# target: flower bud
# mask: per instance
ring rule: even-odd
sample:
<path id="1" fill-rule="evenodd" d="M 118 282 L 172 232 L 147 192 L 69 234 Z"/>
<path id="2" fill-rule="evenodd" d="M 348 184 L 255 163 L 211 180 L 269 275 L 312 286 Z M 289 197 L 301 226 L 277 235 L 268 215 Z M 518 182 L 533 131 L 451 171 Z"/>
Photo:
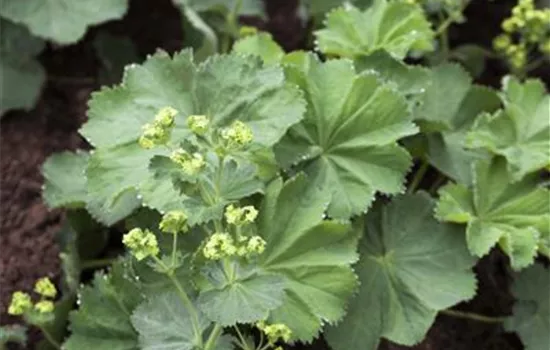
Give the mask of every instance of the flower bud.
<path id="1" fill-rule="evenodd" d="M 8 308 L 8 314 L 13 315 L 22 315 L 27 311 L 32 308 L 32 302 L 30 297 L 27 293 L 20 291 L 15 291 L 12 296 L 11 302 Z"/>
<path id="2" fill-rule="evenodd" d="M 186 174 L 192 176 L 198 174 L 204 167 L 206 163 L 203 156 L 199 153 L 190 154 L 186 151 L 180 148 L 171 153 L 170 159 L 181 167 Z"/>
<path id="3" fill-rule="evenodd" d="M 207 131 L 210 124 L 210 122 L 209 118 L 204 115 L 190 115 L 187 120 L 187 124 L 190 130 L 194 133 L 198 135 L 204 135 Z"/>
<path id="4" fill-rule="evenodd" d="M 165 107 L 161 109 L 160 109 L 156 115 L 154 120 L 156 124 L 163 128 L 169 128 L 173 127 L 175 121 L 175 117 L 178 113 L 178 111 L 171 107 Z"/>
<path id="5" fill-rule="evenodd" d="M 246 146 L 250 144 L 253 139 L 253 135 L 252 131 L 249 126 L 242 122 L 237 120 L 229 127 L 221 130 L 220 135 L 223 140 L 225 140 L 230 148 L 241 148 Z"/>
<path id="6" fill-rule="evenodd" d="M 154 256 L 158 255 L 159 251 L 158 244 L 157 240 L 155 236 L 151 231 L 147 230 L 143 230 L 139 228 L 134 228 L 127 233 L 123 237 L 123 242 L 130 250 L 137 260 L 141 261 L 145 258 L 150 256 Z"/>
<path id="7" fill-rule="evenodd" d="M 227 233 L 214 233 L 208 240 L 205 245 L 203 249 L 203 254 L 207 259 L 216 260 L 235 255 L 237 253 L 237 249 L 233 242 L 233 238 Z"/>
<path id="8" fill-rule="evenodd" d="M 53 312 L 54 308 L 54 304 L 52 301 L 46 300 L 41 300 L 35 304 L 34 309 L 40 313 L 49 313 Z"/>
<path id="9" fill-rule="evenodd" d="M 160 230 L 169 233 L 176 234 L 179 232 L 184 232 L 188 230 L 187 221 L 188 218 L 184 211 L 170 211 L 163 216 L 161 221 L 159 225 Z"/>
<path id="10" fill-rule="evenodd" d="M 34 289 L 35 292 L 45 297 L 55 298 L 57 294 L 57 291 L 55 286 L 48 277 L 43 277 L 36 282 Z"/>
<path id="11" fill-rule="evenodd" d="M 226 208 L 225 212 L 225 216 L 227 223 L 232 224 L 238 226 L 254 222 L 259 212 L 252 206 L 247 206 L 240 208 L 235 206 L 231 204 Z"/>

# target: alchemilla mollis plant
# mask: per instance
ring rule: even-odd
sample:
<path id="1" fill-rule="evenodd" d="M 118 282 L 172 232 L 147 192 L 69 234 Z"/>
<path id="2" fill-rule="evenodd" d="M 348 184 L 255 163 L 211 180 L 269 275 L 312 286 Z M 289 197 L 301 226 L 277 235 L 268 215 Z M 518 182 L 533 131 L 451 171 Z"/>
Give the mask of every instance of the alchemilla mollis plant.
<path id="1" fill-rule="evenodd" d="M 503 323 L 507 330 L 517 332 L 528 350 L 548 349 L 550 272 L 535 260 L 550 256 L 550 192 L 543 176 L 550 168 L 550 97 L 541 81 L 511 75 L 504 78 L 500 91 L 476 84 L 468 72 L 456 63 L 440 62 L 440 40 L 450 22 L 463 20 L 456 13 L 465 5 L 460 2 L 434 31 L 423 2 L 378 0 L 364 10 L 348 4 L 328 12 L 324 27 L 315 32 L 317 52 L 284 52 L 269 34 L 246 30 L 247 35 L 235 42 L 231 52 L 214 55 L 199 63 L 190 49 L 169 55 L 161 50 L 140 65 L 128 65 L 120 85 L 95 92 L 89 102 L 88 121 L 79 131 L 95 149 L 55 155 L 44 164 L 44 199 L 53 207 L 85 210 L 98 222 L 123 228 L 122 243 L 126 251 L 108 269 L 97 272 L 91 282 L 74 289 L 79 307 L 69 315 L 69 334 L 58 347 L 65 349 L 281 350 L 297 343 L 309 343 L 322 336 L 334 350 L 376 349 L 382 338 L 407 346 L 422 341 L 439 312 L 460 317 L 473 317 L 449 308 L 476 295 L 477 282 L 472 267 L 494 248 L 507 254 L 517 300 L 513 315 L 498 319 L 476 314 L 476 319 Z M 24 315 L 33 324 L 44 325 L 60 303 L 53 304 L 57 291 L 48 279 L 41 279 L 35 288 L 40 300 L 20 292 L 14 294 L 9 313 Z M 409 65 L 406 57 L 425 57 L 428 65 Z M 436 177 L 431 188 L 422 188 L 427 173 Z"/>

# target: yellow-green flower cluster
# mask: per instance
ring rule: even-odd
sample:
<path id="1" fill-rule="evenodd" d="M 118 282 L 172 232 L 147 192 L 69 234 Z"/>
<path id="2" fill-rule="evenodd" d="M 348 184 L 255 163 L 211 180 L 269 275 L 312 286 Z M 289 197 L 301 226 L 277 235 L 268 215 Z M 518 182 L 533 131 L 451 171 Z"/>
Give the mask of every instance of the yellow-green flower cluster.
<path id="1" fill-rule="evenodd" d="M 188 218 L 185 212 L 181 211 L 171 211 L 163 215 L 162 219 L 159 225 L 160 230 L 164 232 L 175 234 L 179 232 L 186 232 L 188 229 L 187 220 Z"/>
<path id="2" fill-rule="evenodd" d="M 258 212 L 253 206 L 237 207 L 231 204 L 226 208 L 225 212 L 225 216 L 227 223 L 232 224 L 236 226 L 239 226 L 254 222 L 258 214 Z"/>
<path id="3" fill-rule="evenodd" d="M 190 130 L 194 133 L 198 135 L 204 135 L 208 130 L 210 123 L 210 121 L 208 117 L 204 115 L 190 115 L 187 120 L 187 124 Z"/>
<path id="4" fill-rule="evenodd" d="M 8 308 L 8 314 L 15 315 L 22 315 L 29 311 L 33 310 L 33 309 L 39 313 L 51 313 L 54 309 L 54 302 L 48 298 L 55 298 L 57 295 L 57 290 L 55 286 L 48 277 L 43 277 L 36 282 L 34 288 L 35 292 L 40 295 L 40 299 L 34 306 L 30 295 L 21 291 L 14 292 L 12 296 L 11 302 Z"/>
<path id="5" fill-rule="evenodd" d="M 229 233 L 218 233 L 213 234 L 208 240 L 205 245 L 203 249 L 203 254 L 207 259 L 216 260 L 235 255 L 237 253 L 237 249 L 234 243 L 233 239 Z"/>
<path id="6" fill-rule="evenodd" d="M 550 55 L 550 9 L 535 9 L 534 0 L 520 0 L 518 4 L 513 8 L 511 16 L 502 22 L 502 28 L 504 33 L 496 37 L 493 42 L 494 49 L 505 56 L 512 67 L 519 69 L 523 67 L 527 64 L 528 54 L 534 47 L 538 47 L 540 51 L 547 55 Z"/>
<path id="7" fill-rule="evenodd" d="M 221 129 L 220 134 L 221 138 L 225 141 L 228 148 L 237 149 L 245 147 L 251 143 L 253 139 L 253 134 L 251 129 L 248 125 L 241 121 L 237 121 L 233 122 L 231 126 L 227 128 Z"/>
<path id="8" fill-rule="evenodd" d="M 269 344 L 273 344 L 278 341 L 281 340 L 285 342 L 289 341 L 292 335 L 292 332 L 290 328 L 284 324 L 279 323 L 275 324 L 268 324 L 264 321 L 261 321 L 256 324 L 256 327 L 264 333 L 267 337 Z"/>
<path id="9" fill-rule="evenodd" d="M 159 252 L 158 242 L 155 236 L 151 231 L 147 230 L 143 230 L 139 228 L 134 228 L 127 233 L 123 237 L 123 242 L 130 250 L 132 254 L 136 259 L 140 261 L 150 256 L 157 256 Z"/>
<path id="10" fill-rule="evenodd" d="M 142 129 L 142 134 L 139 139 L 139 143 L 142 148 L 149 149 L 160 145 L 164 145 L 169 141 L 172 129 L 175 122 L 175 117 L 178 111 L 171 107 L 164 107 L 156 114 L 153 122 L 144 125 Z"/>
<path id="11" fill-rule="evenodd" d="M 206 163 L 203 156 L 199 153 L 196 152 L 192 154 L 180 148 L 172 152 L 170 159 L 181 167 L 184 172 L 188 175 L 193 176 L 199 173 L 204 167 Z"/>

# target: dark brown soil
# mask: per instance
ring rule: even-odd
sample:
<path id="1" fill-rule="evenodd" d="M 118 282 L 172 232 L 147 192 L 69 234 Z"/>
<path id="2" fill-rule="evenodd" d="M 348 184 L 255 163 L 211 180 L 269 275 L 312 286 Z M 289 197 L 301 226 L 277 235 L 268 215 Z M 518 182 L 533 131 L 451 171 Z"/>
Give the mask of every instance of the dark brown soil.
<path id="1" fill-rule="evenodd" d="M 12 292 L 16 290 L 31 291 L 35 280 L 43 276 L 49 276 L 55 280 L 59 278 L 58 248 L 54 242 L 54 233 L 59 229 L 64 214 L 60 211 L 49 211 L 42 202 L 40 165 L 49 155 L 56 151 L 88 147 L 76 131 L 85 120 L 86 103 L 90 93 L 97 88 L 98 62 L 92 44 L 93 39 L 99 30 L 129 36 L 136 45 L 141 57 L 153 52 L 159 47 L 171 52 L 181 48 L 183 41 L 180 16 L 169 0 L 144 1 L 132 0 L 129 12 L 123 20 L 106 24 L 90 31 L 79 44 L 63 48 L 48 48 L 41 58 L 48 72 L 49 78 L 39 103 L 32 112 L 11 112 L 2 119 L 0 130 L 0 197 L 0 325 L 20 321 L 6 314 L 6 307 Z M 505 333 L 501 326 L 443 316 L 439 316 L 424 342 L 412 348 L 418 350 L 464 350 L 468 349 L 491 350 L 519 350 L 523 347 L 515 335 Z M 458 305 L 459 309 L 494 316 L 510 314 L 513 299 L 509 292 L 505 257 L 496 250 L 489 256 L 481 260 L 476 269 L 479 279 L 478 295 L 471 302 Z M 513 1 L 490 2 L 485 0 L 475 0 L 467 13 L 470 22 L 451 32 L 451 39 L 454 44 L 473 41 L 487 45 L 498 29 L 502 17 L 506 16 Z M 293 14 L 298 0 L 266 1 L 270 20 L 265 22 L 248 18 L 243 21 L 269 31 L 288 50 L 303 48 L 308 40 L 306 26 Z M 481 82 L 497 86 L 506 69 L 496 62 L 491 62 L 487 71 L 481 78 Z M 388 350 L 411 349 L 384 342 L 379 349 Z M 301 349 L 329 349 L 320 339 L 313 345 Z M 548 71 L 541 70 L 541 74 L 548 78 Z M 34 336 L 29 347 L 39 338 Z"/>

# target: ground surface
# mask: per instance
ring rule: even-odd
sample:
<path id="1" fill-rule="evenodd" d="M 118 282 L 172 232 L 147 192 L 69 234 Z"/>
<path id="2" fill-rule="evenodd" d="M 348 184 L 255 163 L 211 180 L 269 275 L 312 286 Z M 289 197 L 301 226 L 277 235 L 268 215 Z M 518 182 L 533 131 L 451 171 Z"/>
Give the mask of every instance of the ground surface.
<path id="1" fill-rule="evenodd" d="M 54 235 L 61 225 L 63 214 L 60 210 L 51 212 L 43 205 L 40 193 L 42 181 L 40 166 L 49 155 L 57 151 L 87 147 L 86 143 L 77 133 L 77 129 L 86 119 L 86 103 L 91 92 L 97 88 L 98 61 L 93 50 L 92 37 L 101 30 L 129 36 L 137 45 L 139 54 L 143 56 L 161 47 L 168 51 L 178 50 L 182 44 L 180 17 L 168 0 L 146 1 L 134 0 L 124 20 L 93 29 L 79 44 L 64 48 L 48 48 L 41 58 L 48 71 L 49 78 L 39 103 L 32 112 L 10 112 L 1 121 L 0 156 L 1 177 L 0 186 L 0 325 L 19 321 L 5 314 L 11 293 L 15 290 L 31 290 L 35 279 L 46 275 L 56 280 L 59 276 L 58 248 L 54 242 Z M 420 350 L 464 350 L 468 349 L 491 350 L 522 350 L 521 342 L 513 335 L 504 333 L 501 326 L 443 316 L 439 316 L 424 342 L 413 348 Z M 505 259 L 498 251 L 480 261 L 476 269 L 480 281 L 478 296 L 469 303 L 458 306 L 463 310 L 496 316 L 510 314 L 513 299 L 508 290 L 509 286 L 505 271 Z M 470 22 L 451 31 L 451 39 L 453 43 L 472 42 L 488 44 L 498 28 L 498 23 L 509 10 L 511 1 L 488 2 L 484 0 L 475 0 L 467 13 Z M 293 15 L 296 4 L 294 0 L 267 1 L 270 18 L 266 23 L 247 18 L 246 23 L 255 24 L 273 33 L 276 39 L 288 50 L 304 47 L 308 41 L 306 33 L 299 19 Z M 501 75 L 506 72 L 495 62 L 490 62 L 488 69 L 480 79 L 483 83 L 498 85 Z M 295 349 L 328 349 L 321 340 L 311 346 L 297 347 Z M 383 342 L 380 348 L 384 350 L 400 350 L 406 348 Z M 40 336 L 34 331 L 31 340 L 36 341 Z M 547 71 L 539 71 L 539 75 L 549 76 Z"/>

